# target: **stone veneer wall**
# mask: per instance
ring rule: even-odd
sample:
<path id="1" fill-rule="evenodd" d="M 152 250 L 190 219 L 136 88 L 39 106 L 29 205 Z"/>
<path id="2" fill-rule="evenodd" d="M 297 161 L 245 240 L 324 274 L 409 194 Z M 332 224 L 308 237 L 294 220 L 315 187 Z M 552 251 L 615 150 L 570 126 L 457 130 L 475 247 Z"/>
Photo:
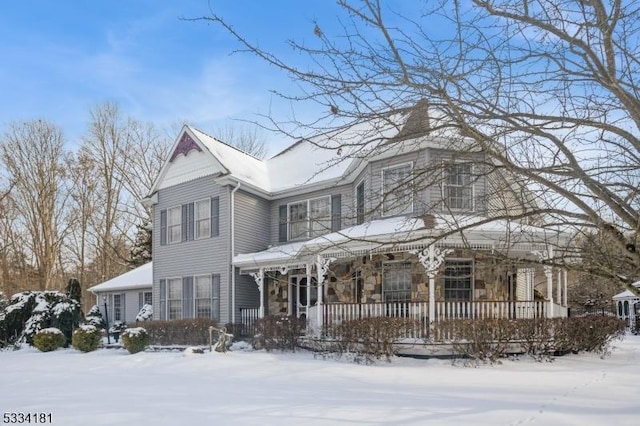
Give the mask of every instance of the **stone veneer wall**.
<path id="1" fill-rule="evenodd" d="M 412 289 L 411 287 L 412 302 L 428 301 L 428 278 L 423 267 L 417 260 L 417 256 L 404 252 L 405 253 L 382 254 L 363 256 L 347 260 L 340 259 L 332 263 L 325 286 L 324 303 L 369 303 L 382 302 L 382 271 L 384 263 L 401 262 L 411 262 Z M 508 287 L 507 276 L 510 271 L 510 266 L 493 259 L 486 253 L 455 250 L 446 257 L 458 259 L 474 259 L 474 300 L 490 300 L 495 301 L 508 300 Z M 268 272 L 266 283 L 268 303 L 267 310 L 268 314 L 286 314 L 288 310 L 288 285 L 289 275 L 305 275 L 304 269 L 283 275 L 276 272 Z M 436 280 L 436 301 L 444 301 L 444 265 L 442 265 Z M 362 282 L 362 291 L 360 300 L 356 300 L 355 284 L 352 276 L 355 271 L 360 271 Z"/>

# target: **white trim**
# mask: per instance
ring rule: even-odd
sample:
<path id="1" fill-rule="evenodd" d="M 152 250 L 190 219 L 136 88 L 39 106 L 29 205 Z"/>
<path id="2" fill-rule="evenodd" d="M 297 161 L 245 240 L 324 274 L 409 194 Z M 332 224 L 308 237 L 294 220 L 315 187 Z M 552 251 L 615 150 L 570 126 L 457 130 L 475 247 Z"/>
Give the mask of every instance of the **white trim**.
<path id="1" fill-rule="evenodd" d="M 183 304 L 184 294 L 182 284 L 183 286 L 183 277 L 166 277 L 165 280 L 165 292 L 166 290 L 165 300 L 166 318 L 167 320 L 178 319 L 183 319 L 184 315 Z M 175 300 L 179 299 L 169 299 L 170 290 L 169 292 L 170 282 L 173 280 L 178 280 L 180 284 L 180 318 L 170 318 L 170 301 Z"/>
<path id="2" fill-rule="evenodd" d="M 353 188 L 354 208 L 354 215 L 355 221 L 353 222 L 357 225 L 364 223 L 366 220 L 366 199 L 367 201 L 366 194 L 366 179 L 367 175 L 364 175 L 360 180 L 355 183 Z M 358 221 L 358 188 L 361 184 L 363 187 L 363 198 L 364 196 L 363 205 L 363 221 L 361 222 Z"/>
<path id="3" fill-rule="evenodd" d="M 182 205 L 175 206 L 166 208 L 167 213 L 166 238 L 166 243 L 167 245 L 179 243 L 183 241 L 182 230 L 182 220 L 183 222 L 182 213 Z M 170 228 L 171 230 L 170 219 L 170 211 L 178 208 L 179 214 L 179 218 L 178 225 L 180 232 L 180 238 L 176 241 L 171 240 L 171 235 Z"/>
<path id="4" fill-rule="evenodd" d="M 382 208 L 381 213 L 381 217 L 389 217 L 410 214 L 414 212 L 414 206 L 415 190 L 411 190 L 410 194 L 411 200 L 410 207 L 409 211 L 404 211 L 400 213 L 393 214 L 389 214 L 389 215 L 385 213 L 385 200 L 386 196 L 385 191 L 385 183 L 384 179 L 385 171 L 392 169 L 398 169 L 409 165 L 410 167 L 409 175 L 411 176 L 410 183 L 412 183 L 413 176 L 414 172 L 414 161 L 410 161 L 388 166 L 381 169 L 381 194 L 382 198 L 381 203 Z"/>

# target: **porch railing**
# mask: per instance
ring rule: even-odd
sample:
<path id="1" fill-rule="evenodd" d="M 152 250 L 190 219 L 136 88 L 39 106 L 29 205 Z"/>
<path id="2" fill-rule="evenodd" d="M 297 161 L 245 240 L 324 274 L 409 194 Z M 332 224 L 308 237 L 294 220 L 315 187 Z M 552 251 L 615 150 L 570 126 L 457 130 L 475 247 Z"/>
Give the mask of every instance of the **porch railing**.
<path id="1" fill-rule="evenodd" d="M 240 308 L 240 316 L 242 327 L 242 335 L 247 336 L 253 336 L 255 332 L 255 324 L 259 317 L 259 308 Z"/>
<path id="2" fill-rule="evenodd" d="M 518 319 L 523 318 L 541 318 L 547 316 L 548 303 L 544 301 L 475 301 L 469 302 L 459 301 L 457 302 L 436 302 L 435 309 L 434 322 L 456 319 L 473 319 L 496 318 Z M 396 302 L 394 303 L 375 303 L 359 304 L 355 303 L 327 304 L 323 306 L 324 327 L 328 327 L 350 320 L 372 317 L 402 317 L 416 319 L 426 328 L 429 323 L 429 302 Z M 554 311 L 555 316 L 561 316 L 561 310 Z"/>

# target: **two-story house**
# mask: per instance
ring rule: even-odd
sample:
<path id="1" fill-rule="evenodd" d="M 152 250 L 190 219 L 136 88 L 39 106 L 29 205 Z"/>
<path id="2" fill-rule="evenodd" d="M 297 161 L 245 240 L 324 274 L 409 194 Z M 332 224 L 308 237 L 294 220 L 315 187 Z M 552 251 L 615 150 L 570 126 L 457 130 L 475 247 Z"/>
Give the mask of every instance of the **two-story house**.
<path id="1" fill-rule="evenodd" d="M 566 242 L 566 235 L 511 218 L 536 207 L 527 199 L 527 192 L 507 175 L 493 167 L 482 152 L 434 133 L 414 132 L 420 117 L 408 114 L 348 127 L 297 142 L 268 160 L 257 159 L 191 127 L 184 126 L 146 202 L 153 206 L 153 300 L 155 320 L 211 316 L 223 324 L 240 322 L 256 316 L 284 314 L 307 318 L 311 328 L 353 318 L 377 315 L 414 316 L 428 323 L 448 318 L 566 316 L 567 272 L 540 263 Z"/>

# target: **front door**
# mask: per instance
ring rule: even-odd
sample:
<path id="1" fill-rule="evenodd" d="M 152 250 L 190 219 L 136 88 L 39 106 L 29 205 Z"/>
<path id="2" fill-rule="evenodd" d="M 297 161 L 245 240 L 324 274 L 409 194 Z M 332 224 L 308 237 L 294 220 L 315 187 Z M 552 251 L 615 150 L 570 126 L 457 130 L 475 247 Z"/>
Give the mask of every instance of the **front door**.
<path id="1" fill-rule="evenodd" d="M 317 304 L 317 281 L 315 277 L 311 277 L 311 284 L 308 285 L 306 275 L 299 275 L 295 276 L 291 276 L 289 284 L 290 286 L 290 315 L 300 318 L 307 318 L 308 308 Z"/>

